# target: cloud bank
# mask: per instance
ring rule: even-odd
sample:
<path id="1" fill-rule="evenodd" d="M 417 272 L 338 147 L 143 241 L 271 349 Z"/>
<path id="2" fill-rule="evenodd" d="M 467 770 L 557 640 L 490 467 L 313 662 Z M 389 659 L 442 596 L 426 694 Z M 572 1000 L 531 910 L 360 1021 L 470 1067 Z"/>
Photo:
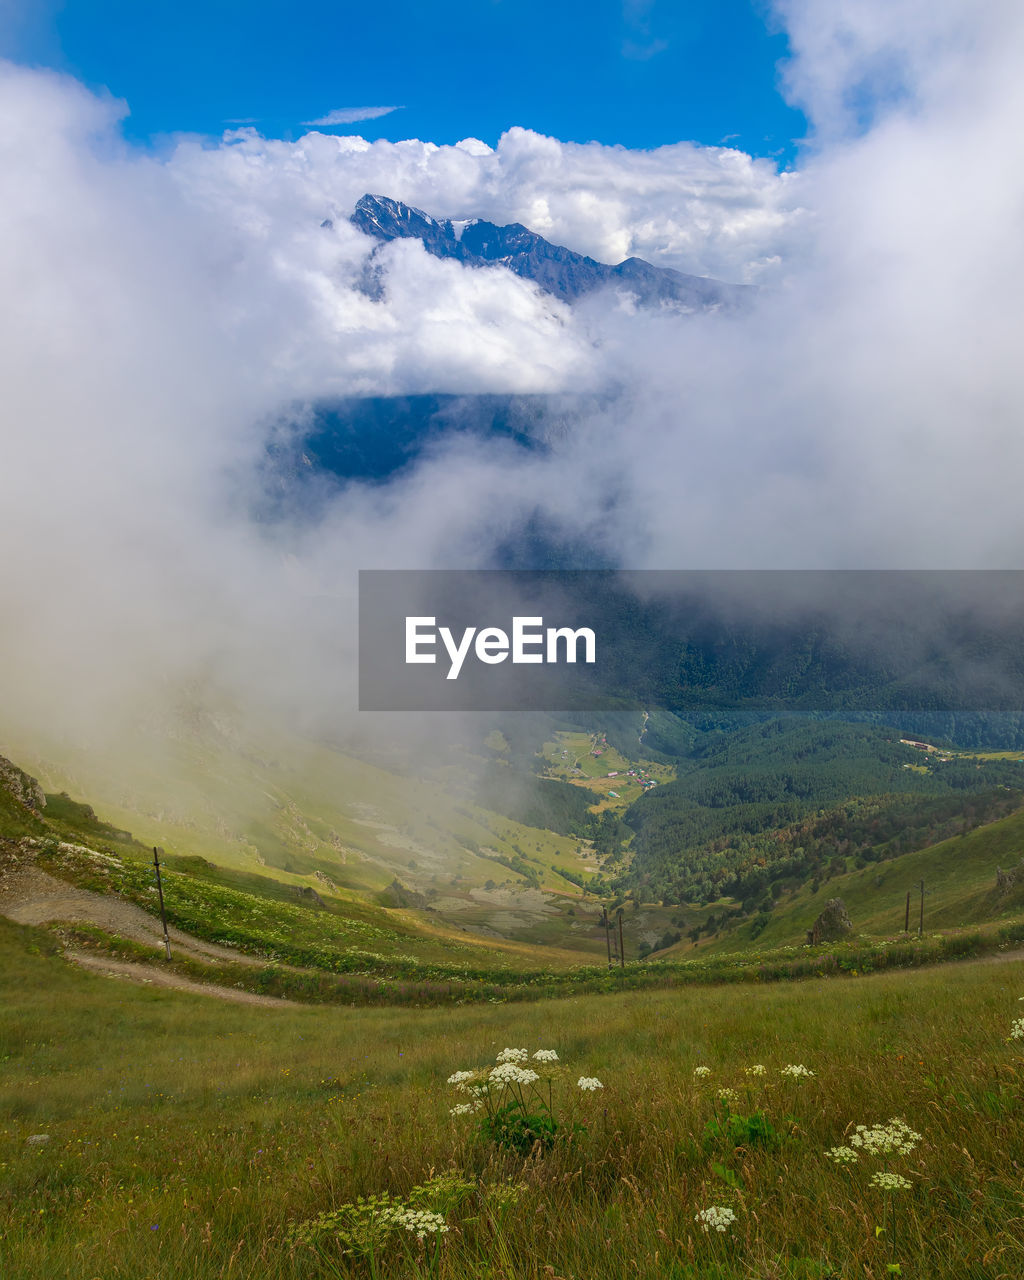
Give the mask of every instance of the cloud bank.
<path id="1" fill-rule="evenodd" d="M 126 147 L 118 130 L 124 107 L 65 78 L 7 64 L 0 75 L 0 157 L 11 194 L 0 209 L 5 464 L 0 474 L 0 646 L 9 682 L 5 719 L 99 737 L 189 688 L 237 705 L 287 711 L 320 732 L 352 713 L 354 573 L 364 567 L 478 566 L 530 520 L 630 567 L 1019 567 L 1024 389 L 1016 310 L 1024 278 L 1021 65 L 1024 15 L 1001 0 L 975 5 L 787 0 L 778 7 L 794 48 L 785 89 L 810 112 L 815 135 L 793 174 L 733 150 L 680 144 L 645 152 L 563 142 L 512 128 L 493 149 L 472 138 L 453 146 L 310 134 L 290 144 L 236 129 L 216 145 L 187 138 L 162 159 Z M 543 455 L 480 440 L 446 447 L 388 485 L 346 487 L 315 522 L 260 524 L 251 518 L 266 446 L 285 409 L 331 396 L 422 392 L 586 394 L 591 408 Z M 760 285 L 757 303 L 743 316 L 637 313 L 626 297 L 597 300 L 573 311 L 512 274 L 434 260 L 411 240 L 376 250 L 385 293 L 376 301 L 360 288 L 375 245 L 346 222 L 364 191 L 386 193 L 440 216 L 522 222 L 552 240 L 611 263 L 634 253 L 661 265 Z"/>

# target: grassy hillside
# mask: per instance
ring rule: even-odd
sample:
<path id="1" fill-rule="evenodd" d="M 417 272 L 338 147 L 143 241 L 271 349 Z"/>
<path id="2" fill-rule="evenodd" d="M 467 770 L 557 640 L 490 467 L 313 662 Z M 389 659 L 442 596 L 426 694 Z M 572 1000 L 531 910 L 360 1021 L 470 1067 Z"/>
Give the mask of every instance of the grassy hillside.
<path id="1" fill-rule="evenodd" d="M 918 930 L 920 903 L 918 884 L 925 881 L 925 933 L 929 933 L 1012 918 L 1024 911 L 1024 889 L 1005 895 L 996 894 L 996 870 L 1015 868 L 1024 856 L 1024 812 L 1016 812 L 1008 817 L 927 848 L 834 877 L 815 892 L 809 884 L 783 897 L 768 916 L 741 923 L 701 946 L 701 951 L 720 952 L 746 946 L 768 947 L 800 944 L 828 898 L 841 897 L 849 913 L 856 933 L 880 937 L 890 936 L 904 929 L 906 894 L 911 891 L 911 928 Z M 674 948 L 671 954 L 688 953 L 688 943 Z"/>
<path id="2" fill-rule="evenodd" d="M 544 806 L 517 804 L 516 787 L 494 787 L 493 777 L 516 779 L 513 770 L 490 765 L 491 786 L 479 783 L 485 761 L 465 753 L 426 753 L 403 771 L 267 729 L 256 738 L 226 740 L 209 731 L 176 738 L 121 765 L 83 753 L 73 757 L 53 744 L 47 753 L 27 749 L 19 757 L 50 789 L 88 797 L 110 823 L 130 829 L 144 846 L 159 845 L 173 858 L 203 858 L 225 870 L 274 880 L 293 889 L 331 885 L 336 897 L 378 902 L 396 879 L 431 908 L 435 926 L 445 920 L 455 932 L 598 954 L 600 940 L 578 926 L 588 915 L 586 887 L 597 871 L 588 839 L 575 835 Z M 589 809 L 573 788 L 564 788 L 582 813 Z M 481 791 L 488 791 L 500 811 L 483 806 Z M 559 787 L 527 776 L 534 787 Z M 528 823 L 550 820 L 560 831 Z"/>
<path id="3" fill-rule="evenodd" d="M 463 911 L 468 927 L 451 923 L 423 897 L 394 887 L 390 895 L 379 890 L 382 874 L 356 888 L 333 880 L 339 865 L 311 852 L 301 869 L 286 870 L 261 862 L 222 865 L 193 853 L 164 853 L 164 897 L 169 921 L 186 932 L 270 959 L 346 972 L 412 973 L 429 979 L 432 965 L 455 978 L 468 971 L 563 969 L 580 961 L 581 953 L 598 957 L 603 946 L 593 905 L 580 902 L 581 888 L 557 878 L 573 895 L 536 895 L 533 923 L 517 894 L 495 888 L 474 900 L 471 881 L 459 890 L 448 917 Z M 50 793 L 35 814 L 8 789 L 0 786 L 0 867 L 34 863 L 51 874 L 84 888 L 132 901 L 151 913 L 157 909 L 151 864 L 152 848 L 97 816 L 92 807 L 63 793 Z M 502 909 L 513 927 L 542 934 L 543 949 L 505 938 L 482 924 Z M 472 860 L 499 875 L 505 868 L 480 854 Z M 519 833 L 514 825 L 501 828 L 509 836 Z M 294 846 L 282 845 L 284 860 Z M 296 822 L 293 809 L 285 821 Z M 561 909 L 549 907 L 550 897 Z"/>
<path id="4" fill-rule="evenodd" d="M 0 1243 L 7 1273 L 22 1280 L 102 1276 L 107 1280 L 320 1279 L 548 1280 L 552 1275 L 583 1280 L 735 1280 L 900 1274 L 942 1280 L 1011 1278 L 1024 1273 L 1024 1206 L 1020 1195 L 1022 1058 L 1008 1034 L 1024 979 L 1021 961 L 780 987 L 651 992 L 529 1006 L 406 1010 L 247 1009 L 77 973 L 54 955 L 46 935 L 0 921 L 0 970 L 4 975 L 0 1092 Z M 527 1158 L 479 1132 L 477 1117 L 449 1115 L 461 1095 L 445 1082 L 451 1072 L 493 1062 L 505 1045 L 556 1050 L 565 1070 L 552 1081 L 557 1140 Z M 350 1253 L 331 1231 L 309 1244 L 294 1240 L 294 1226 L 334 1211 L 339 1230 L 354 1221 L 345 1204 L 382 1193 L 441 1216 L 448 1233 L 419 1242 L 401 1229 L 359 1235 Z M 837 1167 L 825 1152 L 848 1142 L 853 1125 L 885 1122 L 894 1115 L 921 1136 L 909 1154 Z M 735 1215 L 724 1232 L 703 1232 L 695 1216 L 714 1205 Z M 908 1188 L 888 1193 L 871 1184 L 882 1168 L 904 1177 Z M 598 1078 L 601 1090 L 580 1091 L 578 1077 Z M 801 1064 L 812 1075 L 787 1077 L 787 1064 Z"/>
<path id="5" fill-rule="evenodd" d="M 860 934 L 886 938 L 901 924 L 906 889 L 926 876 L 928 926 L 936 930 L 983 923 L 1024 904 L 992 902 L 995 868 L 1018 860 L 992 820 L 1019 806 L 1021 793 L 1001 778 L 1022 781 L 1024 766 L 997 753 L 984 760 L 917 751 L 872 726 L 780 719 L 730 733 L 704 733 L 675 767 L 644 759 L 638 731 L 634 756 L 602 730 L 557 729 L 534 758 L 544 777 L 527 772 L 528 742 L 494 731 L 473 750 L 419 742 L 402 757 L 366 759 L 278 734 L 273 743 L 204 730 L 170 740 L 162 757 L 142 754 L 125 781 L 109 776 L 106 764 L 80 756 L 74 776 L 51 763 L 43 775 L 49 786 L 98 786 L 101 813 L 54 791 L 41 820 L 20 807 L 5 818 L 11 835 L 43 832 L 148 859 L 151 844 L 160 844 L 181 889 L 168 895 L 173 918 L 185 931 L 213 932 L 259 954 L 305 966 L 304 954 L 375 953 L 391 966 L 402 955 L 412 963 L 535 970 L 604 963 L 607 947 L 601 912 L 624 907 L 623 939 L 630 962 L 650 955 L 688 958 L 695 939 L 700 952 L 799 945 L 827 897 L 843 896 Z M 933 854 L 926 850 L 940 835 L 972 829 Z M 246 933 L 241 923 L 258 915 L 264 923 Z M 274 901 L 292 921 L 266 915 Z"/>
<path id="6" fill-rule="evenodd" d="M 0 786 L 0 837 L 15 839 L 26 837 L 37 837 L 43 835 L 48 829 L 44 821 L 36 817 L 4 789 Z"/>

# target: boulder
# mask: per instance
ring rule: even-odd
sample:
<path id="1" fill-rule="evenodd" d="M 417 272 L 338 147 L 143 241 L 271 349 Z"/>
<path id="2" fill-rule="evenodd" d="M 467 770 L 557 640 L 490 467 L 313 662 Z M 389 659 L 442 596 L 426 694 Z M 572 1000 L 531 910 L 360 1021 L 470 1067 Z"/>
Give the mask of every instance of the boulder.
<path id="1" fill-rule="evenodd" d="M 417 909 L 421 910 L 427 908 L 427 900 L 423 895 L 404 885 L 396 878 L 382 893 L 383 906 L 394 908 Z"/>
<path id="2" fill-rule="evenodd" d="M 842 900 L 837 897 L 828 901 L 807 935 L 807 942 L 812 945 L 840 940 L 853 930 L 852 923 Z"/>

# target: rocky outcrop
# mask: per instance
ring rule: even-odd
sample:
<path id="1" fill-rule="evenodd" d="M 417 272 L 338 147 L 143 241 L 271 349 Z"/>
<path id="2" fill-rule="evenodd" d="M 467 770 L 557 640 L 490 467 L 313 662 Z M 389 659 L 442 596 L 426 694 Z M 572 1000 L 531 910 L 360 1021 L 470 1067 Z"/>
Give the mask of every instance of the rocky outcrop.
<path id="1" fill-rule="evenodd" d="M 382 893 L 383 905 L 393 908 L 417 909 L 421 910 L 427 908 L 427 899 L 421 894 L 405 886 L 396 878 Z"/>
<path id="2" fill-rule="evenodd" d="M 1017 867 L 1004 871 L 998 867 L 996 873 L 996 892 L 998 896 L 1007 896 L 1019 888 L 1024 888 L 1024 856 Z"/>
<path id="3" fill-rule="evenodd" d="M 807 934 L 807 942 L 813 945 L 840 940 L 852 931 L 852 923 L 842 900 L 837 897 L 828 901 L 812 927 Z"/>
<path id="4" fill-rule="evenodd" d="M 39 783 L 5 757 L 0 756 L 0 788 L 33 813 L 38 815 L 45 806 L 46 802 L 44 793 Z"/>

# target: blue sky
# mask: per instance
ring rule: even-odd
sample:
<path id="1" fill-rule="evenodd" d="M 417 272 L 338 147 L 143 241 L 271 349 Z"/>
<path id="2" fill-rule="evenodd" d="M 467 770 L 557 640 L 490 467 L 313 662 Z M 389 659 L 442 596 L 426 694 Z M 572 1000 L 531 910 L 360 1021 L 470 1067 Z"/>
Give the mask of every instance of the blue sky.
<path id="1" fill-rule="evenodd" d="M 475 135 L 492 145 L 508 126 L 520 125 L 561 138 L 646 148 L 682 140 L 735 146 L 753 154 L 791 161 L 806 123 L 778 94 L 777 62 L 786 55 L 785 36 L 769 29 L 764 6 L 740 0 L 483 0 L 456 6 L 398 0 L 382 4 L 311 0 L 292 6 L 272 0 L 36 0 L 24 8 L 19 29 L 7 33 L 5 52 L 21 61 L 56 67 L 128 101 L 132 113 L 125 127 L 129 137 L 146 141 L 177 130 L 218 135 L 234 121 L 251 122 L 266 135 L 291 138 L 304 132 L 303 124 L 338 109 L 396 105 L 402 109 L 339 129 L 371 138 L 417 137 L 441 143 Z"/>

